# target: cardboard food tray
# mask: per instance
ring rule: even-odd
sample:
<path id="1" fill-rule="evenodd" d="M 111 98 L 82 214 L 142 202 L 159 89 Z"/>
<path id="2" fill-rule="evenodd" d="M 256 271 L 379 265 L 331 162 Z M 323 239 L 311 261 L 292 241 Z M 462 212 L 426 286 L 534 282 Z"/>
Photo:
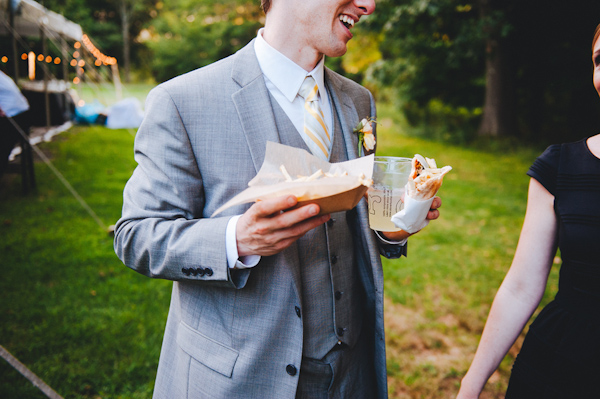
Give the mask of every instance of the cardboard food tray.
<path id="1" fill-rule="evenodd" d="M 291 209 L 293 209 L 310 204 L 316 204 L 320 206 L 320 210 L 319 215 L 350 210 L 357 206 L 360 201 L 369 188 L 365 186 L 360 186 L 353 189 L 329 196 L 311 200 L 301 201 L 295 206 Z"/>

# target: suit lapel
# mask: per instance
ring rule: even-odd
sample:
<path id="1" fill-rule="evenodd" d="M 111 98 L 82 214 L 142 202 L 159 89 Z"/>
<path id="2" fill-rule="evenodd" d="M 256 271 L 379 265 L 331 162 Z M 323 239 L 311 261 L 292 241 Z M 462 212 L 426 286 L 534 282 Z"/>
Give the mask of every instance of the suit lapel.
<path id="1" fill-rule="evenodd" d="M 235 105 L 248 145 L 255 168 L 257 172 L 262 165 L 265 155 L 266 141 L 280 142 L 279 136 L 268 91 L 265 84 L 262 72 L 255 54 L 253 40 L 237 53 L 232 72 L 232 79 L 242 88 L 232 94 L 232 100 Z"/>
<path id="2" fill-rule="evenodd" d="M 328 89 L 333 105 L 333 111 L 339 115 L 342 133 L 346 146 L 347 154 L 349 161 L 358 157 L 357 150 L 358 139 L 357 135 L 353 133 L 353 128 L 358 124 L 359 120 L 357 111 L 351 98 L 343 91 L 343 81 L 328 69 L 325 69 L 325 75 Z"/>

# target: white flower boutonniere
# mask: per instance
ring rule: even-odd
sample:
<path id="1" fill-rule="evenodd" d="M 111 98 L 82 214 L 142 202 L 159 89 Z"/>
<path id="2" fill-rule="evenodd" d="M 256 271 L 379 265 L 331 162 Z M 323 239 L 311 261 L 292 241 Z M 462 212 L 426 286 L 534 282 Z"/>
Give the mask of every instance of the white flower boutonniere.
<path id="1" fill-rule="evenodd" d="M 373 151 L 375 147 L 376 142 L 375 137 L 373 133 L 373 123 L 377 123 L 376 119 L 371 117 L 367 117 L 362 119 L 354 129 L 353 132 L 358 135 L 358 151 L 359 157 L 363 152 L 363 146 L 366 151 Z"/>

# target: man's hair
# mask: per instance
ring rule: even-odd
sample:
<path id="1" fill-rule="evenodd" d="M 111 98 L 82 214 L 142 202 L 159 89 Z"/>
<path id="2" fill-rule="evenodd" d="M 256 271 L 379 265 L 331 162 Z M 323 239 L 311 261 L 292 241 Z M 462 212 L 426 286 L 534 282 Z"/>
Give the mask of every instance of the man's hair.
<path id="1" fill-rule="evenodd" d="M 271 5 L 271 0 L 261 0 L 261 7 L 264 13 L 266 14 L 268 11 Z"/>
<path id="2" fill-rule="evenodd" d="M 592 44 L 592 52 L 596 43 L 600 37 L 600 23 L 596 28 Z M 267 0 L 263 0 L 263 3 L 269 1 Z"/>

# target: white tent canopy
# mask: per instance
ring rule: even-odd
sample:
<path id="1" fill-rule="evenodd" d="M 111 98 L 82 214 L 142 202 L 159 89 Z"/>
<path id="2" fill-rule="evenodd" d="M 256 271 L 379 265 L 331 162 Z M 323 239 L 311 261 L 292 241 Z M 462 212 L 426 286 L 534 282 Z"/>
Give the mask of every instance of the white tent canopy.
<path id="1" fill-rule="evenodd" d="M 0 35 L 11 35 L 8 29 L 8 24 L 11 4 L 15 11 L 14 28 L 20 36 L 27 37 L 39 37 L 41 29 L 58 34 L 68 39 L 79 41 L 82 39 L 82 29 L 79 25 L 67 19 L 61 15 L 47 9 L 38 3 L 32 0 L 0 0 L 0 19 L 6 23 L 0 24 Z"/>
<path id="2" fill-rule="evenodd" d="M 121 100 L 122 89 L 116 59 L 102 54 L 93 44 L 87 35 L 84 35 L 81 26 L 31 0 L 0 0 L 0 36 L 8 36 L 13 38 L 13 78 L 22 88 L 31 92 L 43 92 L 45 96 L 46 117 L 47 125 L 51 124 L 50 99 L 49 93 L 66 93 L 71 86 L 68 72 L 69 66 L 75 67 L 77 76 L 72 80 L 76 86 L 84 82 L 95 86 L 94 80 L 107 78 L 98 72 L 96 67 L 109 66 L 118 99 Z M 29 81 L 20 79 L 19 65 L 20 59 L 18 55 L 20 45 L 26 53 L 31 49 L 24 38 L 41 38 L 42 46 L 40 55 L 46 58 L 40 59 L 36 57 L 22 58 L 28 62 Z M 62 65 L 62 80 L 58 80 L 46 64 L 49 52 L 46 44 L 50 40 L 62 53 L 62 57 L 53 58 Z M 81 51 L 73 51 L 72 47 L 68 46 L 67 41 L 81 42 Z M 35 80 L 37 67 L 43 69 L 43 80 Z M 86 65 L 85 72 L 82 65 Z M 71 90 L 68 95 L 73 95 Z M 35 55 L 30 51 L 29 55 Z M 76 65 L 71 63 L 77 61 Z"/>

